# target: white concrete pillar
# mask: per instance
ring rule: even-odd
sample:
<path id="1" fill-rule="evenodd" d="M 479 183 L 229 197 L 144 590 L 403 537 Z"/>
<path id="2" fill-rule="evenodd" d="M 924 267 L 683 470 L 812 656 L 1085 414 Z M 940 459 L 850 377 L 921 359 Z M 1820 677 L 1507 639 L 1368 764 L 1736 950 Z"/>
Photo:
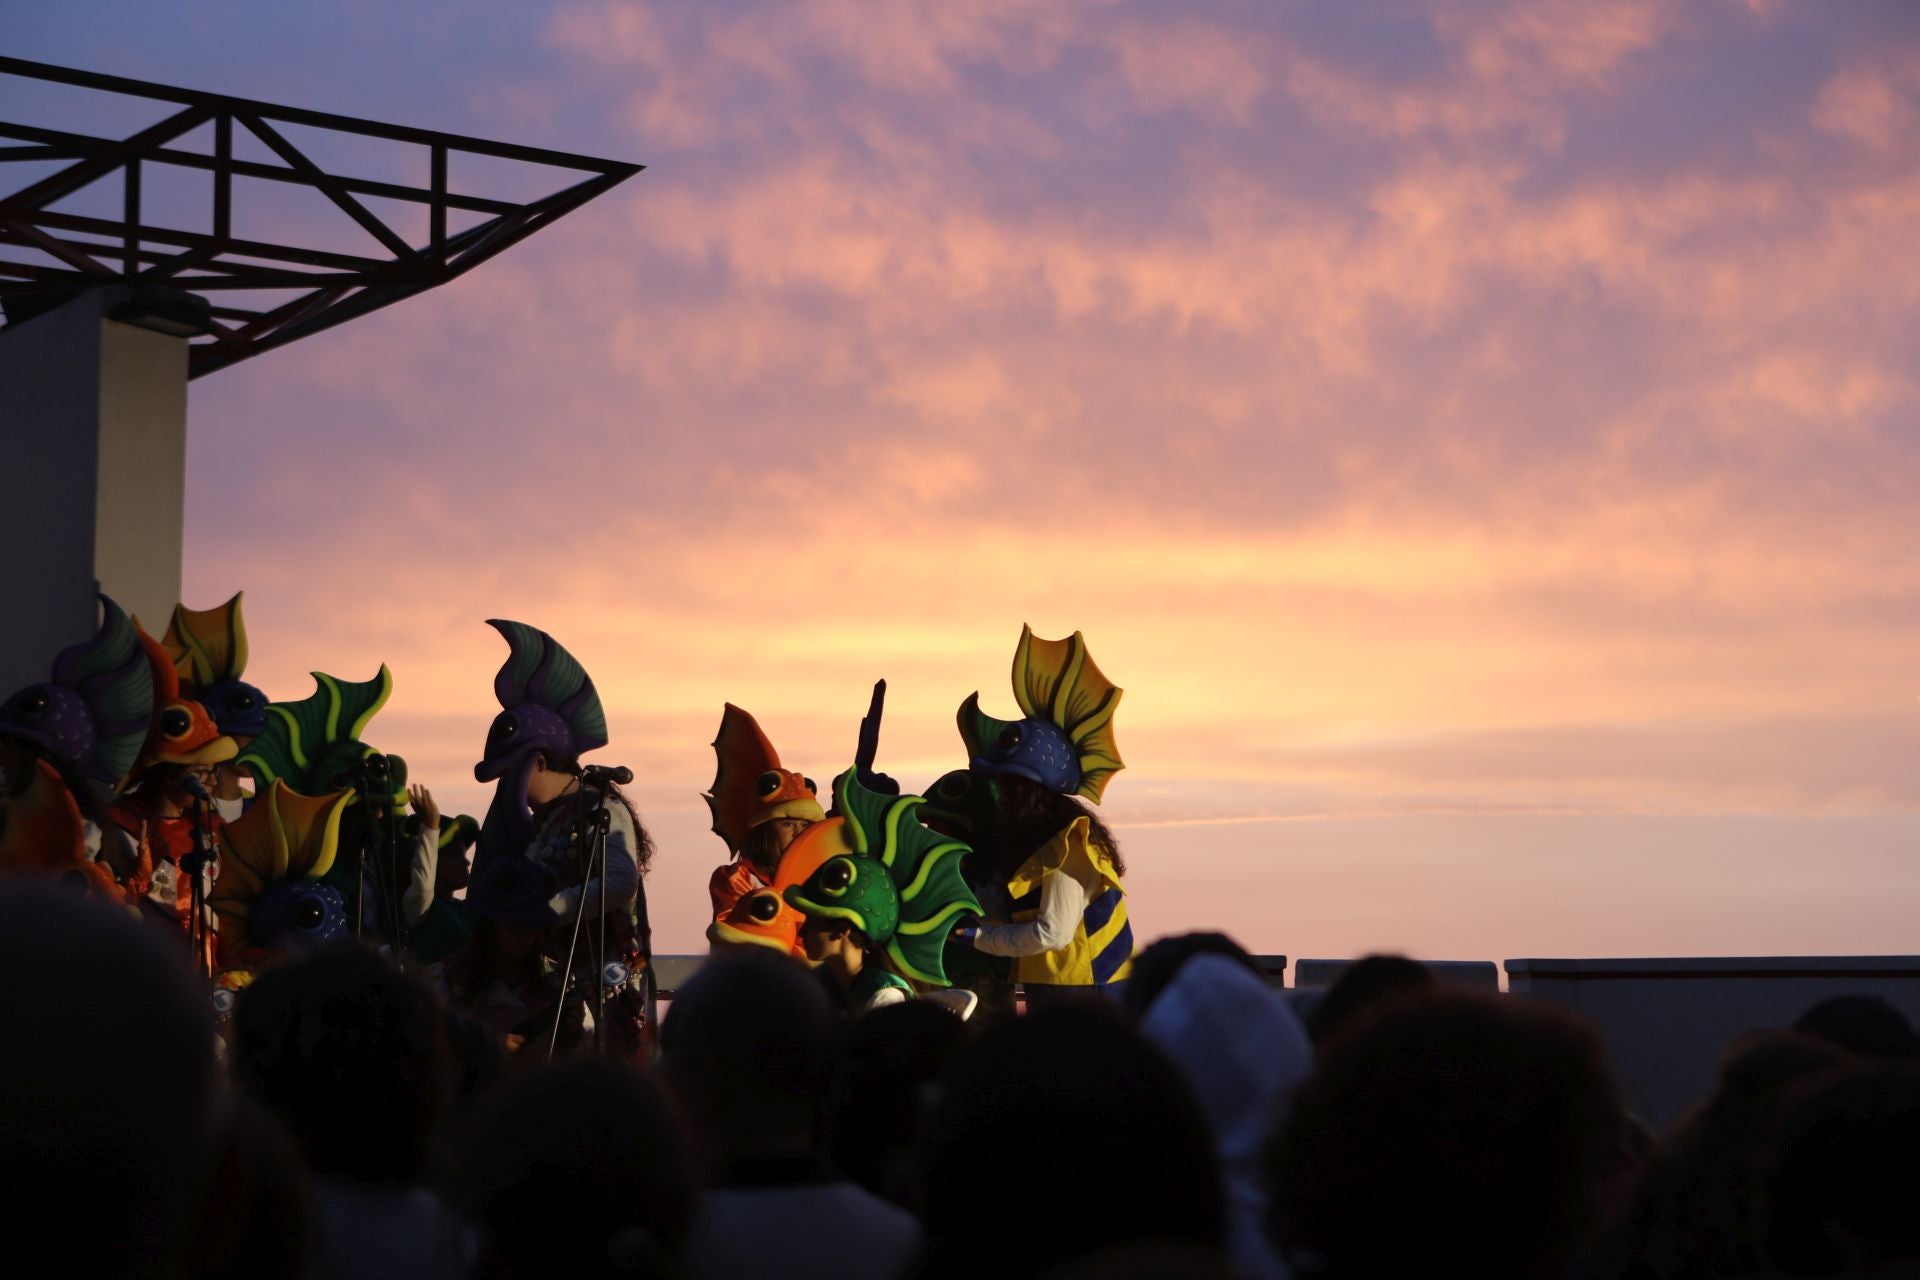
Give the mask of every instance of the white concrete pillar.
<path id="1" fill-rule="evenodd" d="M 107 317 L 126 295 L 106 287 L 0 332 L 0 697 L 45 676 L 55 652 L 92 634 L 96 584 L 151 628 L 163 628 L 180 593 L 184 504 L 188 346 L 185 340 Z"/>

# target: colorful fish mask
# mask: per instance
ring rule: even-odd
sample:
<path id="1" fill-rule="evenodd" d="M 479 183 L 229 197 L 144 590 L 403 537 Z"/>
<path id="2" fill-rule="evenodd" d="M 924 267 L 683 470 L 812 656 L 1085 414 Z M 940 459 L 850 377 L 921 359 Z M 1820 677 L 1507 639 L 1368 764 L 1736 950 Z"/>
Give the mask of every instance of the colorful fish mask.
<path id="1" fill-rule="evenodd" d="M 349 788 L 353 772 L 378 751 L 361 739 L 371 721 L 392 695 L 393 678 L 384 663 L 373 679 L 363 682 L 346 681 L 320 672 L 311 673 L 316 684 L 315 693 L 300 701 L 268 704 L 262 730 L 238 757 L 236 762 L 251 773 L 262 789 L 281 781 L 301 795 L 319 795 Z M 396 806 L 405 803 L 405 765 L 388 756 Z"/>
<path id="2" fill-rule="evenodd" d="M 212 610 L 194 611 L 177 604 L 161 644 L 177 670 L 183 693 L 203 703 L 224 735 L 250 739 L 265 730 L 268 699 L 261 690 L 241 679 L 248 661 L 248 643 L 241 609 L 242 593 L 236 593 L 228 602 Z"/>
<path id="3" fill-rule="evenodd" d="M 721 726 L 713 744 L 717 759 L 717 771 L 710 791 L 704 795 L 712 816 L 712 830 L 725 841 L 730 851 L 737 857 L 752 829 L 774 819 L 794 818 L 816 823 L 825 817 L 813 781 L 796 772 L 783 769 L 776 750 L 750 714 L 728 702 L 724 708 Z"/>
<path id="4" fill-rule="evenodd" d="M 710 943 L 764 946 L 787 954 L 799 954 L 798 935 L 804 917 L 800 910 L 788 904 L 784 892 L 801 884 L 829 859 L 856 851 L 848 839 L 846 820 L 833 817 L 814 823 L 793 840 L 780 859 L 772 885 L 747 894 L 711 924 L 707 935 Z"/>
<path id="5" fill-rule="evenodd" d="M 87 779 L 118 788 L 134 768 L 154 718 L 154 669 L 132 621 L 111 598 L 101 595 L 102 621 L 93 639 L 65 650 L 55 659 L 51 681 L 22 689 L 0 706 L 0 735 L 22 740 L 77 769 Z"/>
<path id="6" fill-rule="evenodd" d="M 83 819 L 76 799 L 49 759 L 33 760 L 33 774 L 25 787 L 10 797 L 4 810 L 0 812 L 0 874 L 10 875 L 22 873 L 73 877 L 110 900 L 119 901 L 121 896 L 107 867 L 87 857 Z"/>
<path id="7" fill-rule="evenodd" d="M 1062 794 L 1077 794 L 1098 804 L 1110 777 L 1124 767 L 1113 734 L 1112 719 L 1123 691 L 1108 681 L 1090 657 L 1080 632 L 1063 641 L 1036 640 L 1030 627 L 1023 627 L 1013 666 L 1013 691 L 1025 718 L 1015 722 L 1000 721 L 981 712 L 977 692 L 961 706 L 957 721 L 974 770 L 1021 776 Z"/>
<path id="8" fill-rule="evenodd" d="M 968 915 L 979 917 L 983 909 L 960 873 L 961 859 L 970 851 L 964 843 L 937 835 L 919 822 L 915 811 L 926 803 L 922 797 L 877 793 L 863 786 L 851 768 L 836 781 L 836 811 L 842 815 L 847 851 L 827 858 L 800 884 L 783 890 L 784 902 L 808 916 L 847 920 L 884 950 L 899 974 L 937 987 L 950 985 L 942 963 L 945 945 L 954 925 Z"/>
<path id="9" fill-rule="evenodd" d="M 221 872 L 208 902 L 221 920 L 221 934 L 229 963 L 241 952 L 240 943 L 258 951 L 301 949 L 343 937 L 349 932 L 350 918 L 341 892 L 321 879 L 331 871 L 338 848 L 341 819 L 351 795 L 343 790 L 320 796 L 300 795 L 280 779 L 266 783 L 245 814 L 220 830 Z"/>
<path id="10" fill-rule="evenodd" d="M 474 871 L 496 856 L 524 851 L 534 830 L 526 789 L 535 754 L 543 751 L 572 759 L 608 744 L 608 733 L 603 707 L 590 677 L 573 656 L 547 633 L 522 623 L 496 619 L 487 621 L 508 641 L 511 653 L 495 677 L 494 692 L 502 708 L 490 727 L 482 761 L 475 766 L 476 781 L 498 783 L 481 835 Z"/>
<path id="11" fill-rule="evenodd" d="M 235 758 L 239 748 L 232 738 L 223 734 L 203 704 L 181 693 L 177 670 L 159 643 L 138 626 L 137 620 L 133 627 L 153 669 L 154 713 L 141 757 L 133 772 L 140 775 L 155 764 L 188 765 L 218 764 Z"/>

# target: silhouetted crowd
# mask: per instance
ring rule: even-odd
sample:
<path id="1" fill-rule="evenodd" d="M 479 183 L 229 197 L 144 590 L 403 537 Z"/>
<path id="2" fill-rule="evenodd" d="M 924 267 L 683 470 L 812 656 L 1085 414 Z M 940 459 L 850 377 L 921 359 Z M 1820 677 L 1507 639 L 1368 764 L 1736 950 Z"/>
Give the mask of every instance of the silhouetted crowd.
<path id="1" fill-rule="evenodd" d="M 1656 1136 L 1624 1111 L 1595 1030 L 1557 1007 L 1441 985 L 1419 964 L 1388 956 L 1358 961 L 1311 1006 L 1272 988 L 1239 947 L 1216 933 L 1164 939 L 1140 954 L 1122 1002 L 1091 996 L 978 1026 L 924 1000 L 854 1012 L 841 986 L 767 948 L 719 953 L 672 998 L 653 1069 L 590 1055 L 507 1059 L 497 1042 L 375 951 L 348 940 L 289 959 L 240 992 L 223 1040 L 186 955 L 121 912 L 47 884 L 0 885 L 4 1080 L 0 1078 L 0 1185 L 9 1275 L 227 1277 L 1069 1277 L 1683 1277 L 1920 1275 L 1920 1081 L 1913 1030 L 1883 1001 L 1852 997 L 1817 1006 L 1793 1029 L 1759 1030 L 1728 1047 L 1716 1091 L 1668 1133 Z"/>

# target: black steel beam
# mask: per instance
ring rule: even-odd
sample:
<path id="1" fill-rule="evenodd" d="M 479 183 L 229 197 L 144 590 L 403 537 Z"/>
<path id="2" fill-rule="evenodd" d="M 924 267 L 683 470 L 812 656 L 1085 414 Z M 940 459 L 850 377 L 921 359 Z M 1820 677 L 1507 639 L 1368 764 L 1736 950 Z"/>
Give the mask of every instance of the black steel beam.
<path id="1" fill-rule="evenodd" d="M 127 138 L 115 139 L 0 120 L 0 137 L 20 144 L 0 147 L 0 161 L 71 161 L 63 169 L 0 198 L 0 253 L 15 245 L 49 255 L 59 266 L 0 258 L 0 297 L 57 295 L 109 281 L 158 282 L 205 295 L 268 290 L 292 295 L 274 307 L 212 304 L 210 333 L 190 346 L 190 368 L 195 377 L 370 313 L 456 278 L 640 171 L 639 165 L 370 121 L 0 57 L 0 76 L 17 76 L 174 104 L 182 109 Z M 266 180 L 314 189 L 377 241 L 389 258 L 232 236 L 234 179 Z M 288 124 L 421 146 L 428 179 L 425 187 L 327 172 L 275 126 Z M 568 175 L 557 191 L 527 203 L 449 191 L 449 164 L 455 154 L 477 155 L 551 168 Z M 150 225 L 143 212 L 144 167 L 157 164 L 209 172 L 214 194 L 207 230 Z M 49 206 L 118 171 L 123 182 L 119 219 L 56 211 Z M 425 205 L 430 229 L 425 242 L 414 246 L 359 200 L 363 196 Z M 257 136 L 285 165 L 239 159 L 232 154 L 235 122 Z M 209 121 L 215 133 L 211 155 L 166 144 Z M 450 235 L 447 220 L 451 211 L 485 214 L 487 220 Z"/>

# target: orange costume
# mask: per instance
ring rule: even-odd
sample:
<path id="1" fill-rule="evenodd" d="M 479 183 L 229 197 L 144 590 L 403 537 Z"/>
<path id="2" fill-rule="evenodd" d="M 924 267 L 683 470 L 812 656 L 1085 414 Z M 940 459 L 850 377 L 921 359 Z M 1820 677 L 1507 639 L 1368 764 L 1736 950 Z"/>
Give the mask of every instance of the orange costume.
<path id="1" fill-rule="evenodd" d="M 194 851 L 194 818 L 189 815 L 163 816 L 135 799 L 113 806 L 108 815 L 130 837 L 135 849 L 134 869 L 124 878 L 128 903 L 172 913 L 182 929 L 191 932 L 193 876 L 180 871 L 180 861 Z M 222 734 L 203 705 L 181 696 L 178 672 L 159 644 L 141 629 L 139 639 L 148 652 L 154 673 L 154 718 L 138 763 L 130 775 L 136 792 L 140 778 L 155 765 L 200 765 L 221 763 L 233 759 L 238 749 L 232 738 Z M 204 814 L 206 853 L 215 854 L 222 822 L 217 813 Z M 211 966 L 214 956 L 212 929 L 207 928 L 202 961 Z"/>
<path id="2" fill-rule="evenodd" d="M 708 886 L 715 920 L 708 937 L 715 942 L 755 941 L 763 945 L 783 945 L 758 935 L 752 938 L 728 936 L 742 903 L 785 884 L 780 874 L 771 883 L 752 859 L 742 856 L 755 829 L 777 819 L 794 819 L 815 824 L 825 817 L 812 780 L 782 767 L 776 750 L 750 714 L 731 704 L 726 704 L 720 729 L 713 744 L 717 759 L 716 778 L 705 797 L 713 818 L 712 830 L 727 844 L 732 860 L 715 869 Z M 791 935 L 784 945 L 798 953 L 798 916 L 772 893 L 773 907 L 763 905 L 760 910 L 776 910 L 787 928 L 777 932 Z"/>
<path id="3" fill-rule="evenodd" d="M 43 758 L 33 762 L 33 775 L 26 788 L 10 800 L 5 823 L 0 826 L 0 872 L 49 874 L 70 878 L 106 897 L 118 901 L 119 891 L 108 868 L 90 858 L 86 845 L 84 820 L 74 795 L 51 762 Z"/>

